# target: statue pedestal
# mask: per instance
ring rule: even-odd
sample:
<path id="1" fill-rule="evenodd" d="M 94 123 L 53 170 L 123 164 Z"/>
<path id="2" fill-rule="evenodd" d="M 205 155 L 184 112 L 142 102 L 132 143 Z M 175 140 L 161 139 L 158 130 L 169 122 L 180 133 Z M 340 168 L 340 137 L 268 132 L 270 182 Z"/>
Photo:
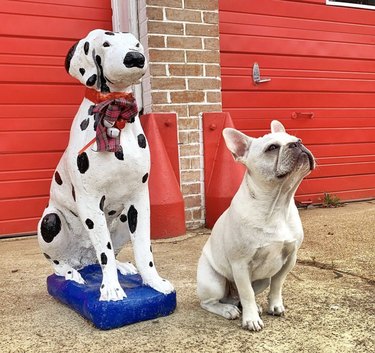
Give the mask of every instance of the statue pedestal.
<path id="1" fill-rule="evenodd" d="M 164 316 L 170 315 L 176 308 L 176 291 L 165 295 L 147 286 L 143 285 L 140 275 L 122 275 L 118 271 L 119 281 L 128 296 L 120 301 L 99 301 L 102 273 L 99 265 L 90 265 L 79 271 L 86 282 L 85 286 L 69 280 L 66 281 L 64 277 L 53 274 L 47 278 L 47 286 L 49 294 L 61 302 L 65 304 L 93 323 L 98 328 L 104 330 L 112 329 L 142 321 L 153 319 Z"/>

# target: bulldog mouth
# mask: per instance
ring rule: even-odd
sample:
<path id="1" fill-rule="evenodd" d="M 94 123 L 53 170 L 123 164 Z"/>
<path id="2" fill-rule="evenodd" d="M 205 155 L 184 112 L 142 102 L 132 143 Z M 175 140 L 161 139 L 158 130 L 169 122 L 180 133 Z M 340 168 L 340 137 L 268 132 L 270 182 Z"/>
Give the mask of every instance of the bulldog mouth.
<path id="1" fill-rule="evenodd" d="M 289 172 L 287 173 L 277 175 L 277 178 L 280 179 L 285 178 L 288 174 L 289 176 Z"/>

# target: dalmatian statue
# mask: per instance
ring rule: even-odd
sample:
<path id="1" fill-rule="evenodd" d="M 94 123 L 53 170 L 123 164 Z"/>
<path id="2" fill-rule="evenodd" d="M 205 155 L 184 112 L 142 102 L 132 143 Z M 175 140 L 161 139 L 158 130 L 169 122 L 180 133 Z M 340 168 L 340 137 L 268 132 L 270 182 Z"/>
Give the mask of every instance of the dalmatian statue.
<path id="1" fill-rule="evenodd" d="M 159 276 L 154 263 L 150 239 L 150 212 L 148 182 L 150 166 L 150 155 L 148 145 L 137 114 L 137 108 L 130 86 L 139 82 L 146 70 L 147 66 L 143 48 L 139 41 L 130 33 L 117 33 L 98 29 L 91 32 L 83 39 L 77 42 L 68 52 L 65 63 L 67 72 L 87 87 L 86 93 L 72 124 L 69 143 L 58 165 L 51 183 L 49 203 L 38 225 L 38 240 L 43 253 L 53 266 L 55 274 L 84 285 L 85 282 L 78 270 L 88 265 L 99 263 L 103 274 L 99 301 L 116 301 L 121 300 L 127 296 L 119 283 L 117 269 L 123 274 L 134 274 L 138 270 L 145 284 L 164 294 L 174 291 L 172 284 Z M 137 268 L 130 263 L 121 263 L 115 258 L 128 240 L 132 240 L 135 263 Z"/>

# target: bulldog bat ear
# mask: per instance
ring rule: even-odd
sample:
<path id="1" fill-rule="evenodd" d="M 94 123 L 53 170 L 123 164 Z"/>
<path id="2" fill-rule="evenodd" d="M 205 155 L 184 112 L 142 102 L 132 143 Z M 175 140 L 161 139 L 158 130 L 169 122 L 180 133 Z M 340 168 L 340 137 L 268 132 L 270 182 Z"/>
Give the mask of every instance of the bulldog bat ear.
<path id="1" fill-rule="evenodd" d="M 279 121 L 275 120 L 274 119 L 271 123 L 271 132 L 273 133 L 282 132 L 286 132 L 285 128 Z"/>
<path id="2" fill-rule="evenodd" d="M 250 137 L 235 129 L 231 128 L 225 128 L 223 131 L 223 136 L 227 147 L 237 161 L 244 163 L 251 144 L 253 138 Z"/>

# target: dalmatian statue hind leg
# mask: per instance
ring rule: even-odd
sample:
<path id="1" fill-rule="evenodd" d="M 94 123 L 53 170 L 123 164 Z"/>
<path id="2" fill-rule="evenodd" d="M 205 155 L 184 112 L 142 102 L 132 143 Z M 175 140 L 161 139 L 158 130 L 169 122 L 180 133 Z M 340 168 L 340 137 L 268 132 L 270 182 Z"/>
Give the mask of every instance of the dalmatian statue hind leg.
<path id="1" fill-rule="evenodd" d="M 170 283 L 159 276 L 155 267 L 150 240 L 150 212 L 148 182 L 150 166 L 150 154 L 148 145 L 137 114 L 137 106 L 131 91 L 131 86 L 139 82 L 145 72 L 147 65 L 142 46 L 134 36 L 128 33 L 118 33 L 102 30 L 94 30 L 72 47 L 66 57 L 66 71 L 87 87 L 86 93 L 72 124 L 69 143 L 57 167 L 52 180 L 49 203 L 43 214 L 38 226 L 38 240 L 43 253 L 51 263 L 56 274 L 81 284 L 85 282 L 78 271 L 88 265 L 100 263 L 103 278 L 100 289 L 100 301 L 115 301 L 123 299 L 126 295 L 119 283 L 117 269 L 123 274 L 139 272 L 145 284 L 164 294 L 171 293 L 174 289 Z M 116 256 L 125 244 L 132 240 L 135 261 L 137 269 L 130 263 L 121 263 L 116 260 Z"/>

